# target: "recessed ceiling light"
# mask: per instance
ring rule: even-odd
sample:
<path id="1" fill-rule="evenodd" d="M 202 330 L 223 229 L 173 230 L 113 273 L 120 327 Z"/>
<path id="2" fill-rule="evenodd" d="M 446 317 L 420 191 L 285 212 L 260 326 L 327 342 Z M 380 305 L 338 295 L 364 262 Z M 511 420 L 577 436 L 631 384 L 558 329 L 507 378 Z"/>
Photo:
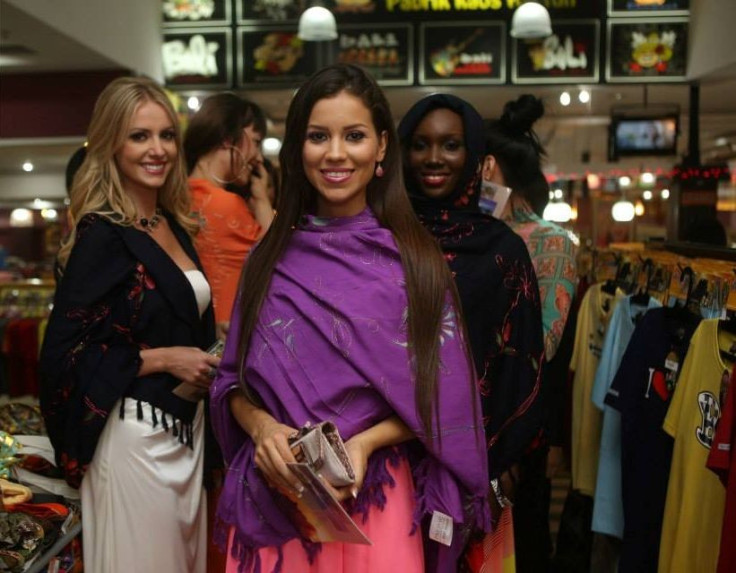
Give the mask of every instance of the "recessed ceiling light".
<path id="1" fill-rule="evenodd" d="M 22 168 L 25 172 L 29 172 L 33 171 L 34 167 L 33 163 L 29 160 L 27 160 L 22 164 Z"/>
<path id="2" fill-rule="evenodd" d="M 571 97 L 568 91 L 563 91 L 560 96 L 560 104 L 563 106 L 567 106 L 569 105 L 571 101 Z"/>
<path id="3" fill-rule="evenodd" d="M 196 112 L 200 107 L 200 101 L 198 97 L 196 96 L 190 96 L 187 101 L 187 105 L 189 109 Z"/>
<path id="4" fill-rule="evenodd" d="M 584 89 L 579 92 L 578 97 L 579 101 L 584 104 L 588 103 L 590 101 L 591 97 L 591 93 L 587 90 Z"/>

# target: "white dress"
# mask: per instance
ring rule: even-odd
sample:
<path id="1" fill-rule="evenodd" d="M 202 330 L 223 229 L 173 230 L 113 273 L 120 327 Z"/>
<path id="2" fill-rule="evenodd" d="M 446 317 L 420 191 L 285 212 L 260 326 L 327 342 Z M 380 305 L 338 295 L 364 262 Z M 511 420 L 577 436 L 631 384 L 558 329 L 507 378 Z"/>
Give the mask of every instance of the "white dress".
<path id="1" fill-rule="evenodd" d="M 206 569 L 207 535 L 206 497 L 203 488 L 204 429 L 204 401 L 199 402 L 193 424 L 193 442 L 191 448 L 165 431 L 162 424 L 153 425 L 151 404 L 142 403 L 143 419 L 137 418 L 137 399 L 125 399 L 123 420 L 118 414 L 120 403 L 112 410 L 115 414 L 109 417 L 81 486 L 84 563 L 85 573 L 204 573 Z M 186 275 L 192 284 L 201 314 L 209 303 L 209 286 L 200 271 L 187 271 Z M 157 419 L 161 418 L 161 411 L 156 409 Z"/>

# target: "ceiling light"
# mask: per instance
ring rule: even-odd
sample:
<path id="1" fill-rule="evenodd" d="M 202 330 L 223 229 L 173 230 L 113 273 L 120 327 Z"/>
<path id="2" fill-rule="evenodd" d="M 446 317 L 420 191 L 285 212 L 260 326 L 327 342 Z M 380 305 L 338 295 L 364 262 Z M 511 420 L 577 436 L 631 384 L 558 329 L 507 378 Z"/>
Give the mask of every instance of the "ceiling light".
<path id="1" fill-rule="evenodd" d="M 33 226 L 33 214 L 31 210 L 24 208 L 15 208 L 11 213 L 9 222 L 11 227 L 29 227 Z"/>
<path id="2" fill-rule="evenodd" d="M 635 206 L 628 200 L 623 199 L 613 204 L 612 209 L 612 216 L 615 221 L 620 222 L 628 222 L 633 220 L 635 215 Z"/>
<path id="3" fill-rule="evenodd" d="M 651 190 L 644 190 L 642 194 L 642 198 L 646 201 L 648 201 L 652 199 L 653 195 Z"/>
<path id="4" fill-rule="evenodd" d="M 551 20 L 548 10 L 541 4 L 533 1 L 524 3 L 515 10 L 512 17 L 510 34 L 512 38 L 525 39 L 545 38 L 552 34 Z"/>
<path id="5" fill-rule="evenodd" d="M 34 168 L 34 165 L 29 159 L 22 164 L 22 169 L 26 172 L 32 172 Z"/>
<path id="6" fill-rule="evenodd" d="M 543 219 L 554 222 L 563 223 L 570 221 L 572 217 L 572 208 L 567 202 L 549 202 L 545 208 L 543 214 Z"/>
<path id="7" fill-rule="evenodd" d="M 585 104 L 589 102 L 591 98 L 591 93 L 587 90 L 584 89 L 579 92 L 578 96 L 579 102 Z"/>
<path id="8" fill-rule="evenodd" d="M 273 137 L 268 137 L 263 140 L 262 145 L 262 149 L 264 154 L 271 155 L 275 155 L 280 151 L 282 144 L 281 140 L 277 138 Z"/>
<path id="9" fill-rule="evenodd" d="M 667 190 L 666 188 L 661 191 L 661 197 L 663 200 L 667 200 L 670 196 L 670 192 L 668 188 Z"/>
<path id="10" fill-rule="evenodd" d="M 58 213 L 56 209 L 50 208 L 46 208 L 41 210 L 41 215 L 44 220 L 50 221 L 54 221 L 58 219 Z"/>
<path id="11" fill-rule="evenodd" d="M 569 105 L 571 101 L 571 97 L 568 91 L 563 91 L 560 96 L 560 104 L 563 106 L 567 106 Z"/>
<path id="12" fill-rule="evenodd" d="M 187 101 L 187 106 L 190 110 L 195 112 L 199 110 L 201 104 L 199 98 L 196 96 L 190 96 Z"/>
<path id="13" fill-rule="evenodd" d="M 298 32 L 298 36 L 301 40 L 308 41 L 323 41 L 334 40 L 338 37 L 336 20 L 333 14 L 326 8 L 319 6 L 314 6 L 304 11 L 299 19 Z"/>
<path id="14" fill-rule="evenodd" d="M 649 172 L 642 172 L 640 176 L 640 182 L 645 185 L 649 185 L 653 184 L 656 180 L 656 177 L 653 173 Z"/>
<path id="15" fill-rule="evenodd" d="M 554 192 L 554 198 L 557 199 L 562 199 L 563 197 L 563 193 L 562 189 L 555 189 Z"/>
<path id="16" fill-rule="evenodd" d="M 620 186 L 623 187 L 628 187 L 631 183 L 631 178 L 628 176 L 623 175 L 625 176 L 620 176 L 618 181 Z"/>

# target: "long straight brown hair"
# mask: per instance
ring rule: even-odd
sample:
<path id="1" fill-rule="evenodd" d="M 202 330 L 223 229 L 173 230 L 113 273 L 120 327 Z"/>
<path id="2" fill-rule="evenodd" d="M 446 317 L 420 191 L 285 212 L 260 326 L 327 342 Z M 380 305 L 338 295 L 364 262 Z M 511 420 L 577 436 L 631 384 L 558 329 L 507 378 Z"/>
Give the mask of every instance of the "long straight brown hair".
<path id="1" fill-rule="evenodd" d="M 426 435 L 432 436 L 432 419 L 438 415 L 437 406 L 440 332 L 443 310 L 450 294 L 460 321 L 460 308 L 454 282 L 437 243 L 416 218 L 403 185 L 400 148 L 389 105 L 381 89 L 365 71 L 355 65 L 335 64 L 316 72 L 301 86 L 290 105 L 285 126 L 286 135 L 280 154 L 282 173 L 281 188 L 277 195 L 277 215 L 260 245 L 250 255 L 242 276 L 239 289 L 241 320 L 238 356 L 243 390 L 253 398 L 243 374 L 251 336 L 258 320 L 262 304 L 268 290 L 273 270 L 289 242 L 294 229 L 304 214 L 315 211 L 317 192 L 306 177 L 302 157 L 302 150 L 312 109 L 318 101 L 346 92 L 361 99 L 370 111 L 376 133 L 387 133 L 387 148 L 383 162 L 384 176 L 372 178 L 367 190 L 367 202 L 381 224 L 392 232 L 400 253 L 408 291 L 408 324 L 409 346 L 414 370 L 416 407 Z M 468 382 L 469 399 L 473 399 L 475 391 L 474 379 L 471 375 Z M 466 348 L 466 359 L 471 372 L 473 368 L 469 353 Z"/>

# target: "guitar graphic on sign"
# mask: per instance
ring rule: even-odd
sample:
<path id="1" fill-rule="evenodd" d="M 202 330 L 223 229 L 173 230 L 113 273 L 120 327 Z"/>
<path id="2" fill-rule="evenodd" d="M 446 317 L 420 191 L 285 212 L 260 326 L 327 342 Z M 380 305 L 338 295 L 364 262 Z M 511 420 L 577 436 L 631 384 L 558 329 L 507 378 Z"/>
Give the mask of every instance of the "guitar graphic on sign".
<path id="1" fill-rule="evenodd" d="M 430 55 L 430 63 L 435 73 L 442 77 L 450 77 L 459 63 L 461 53 L 474 41 L 483 34 L 483 29 L 478 28 L 463 42 L 456 44 L 452 41 L 445 46 L 434 51 Z"/>

